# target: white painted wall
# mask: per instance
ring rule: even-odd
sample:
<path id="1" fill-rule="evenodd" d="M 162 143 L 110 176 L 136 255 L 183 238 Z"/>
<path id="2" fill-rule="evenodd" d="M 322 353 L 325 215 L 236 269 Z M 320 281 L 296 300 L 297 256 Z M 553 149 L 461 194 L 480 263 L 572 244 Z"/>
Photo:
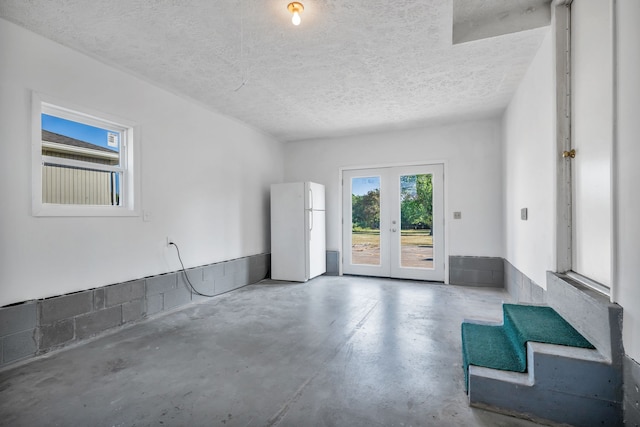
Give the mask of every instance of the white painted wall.
<path id="1" fill-rule="evenodd" d="M 542 287 L 546 288 L 546 270 L 555 271 L 556 260 L 555 225 L 556 200 L 555 131 L 555 84 L 553 62 L 553 53 L 551 32 L 549 31 L 520 85 L 504 114 L 502 125 L 504 152 L 505 242 L 505 258 L 514 266 Z M 521 220 L 520 213 L 521 208 L 528 208 L 528 221 Z"/>
<path id="2" fill-rule="evenodd" d="M 422 162 L 445 161 L 445 220 L 448 226 L 446 255 L 502 256 L 502 197 L 500 127 L 498 119 L 488 119 L 426 128 L 331 139 L 288 143 L 285 147 L 285 181 L 314 181 L 326 185 L 327 229 L 327 250 L 341 250 L 340 231 L 341 225 L 339 171 L 341 167 L 371 167 Z M 462 220 L 453 220 L 452 211 L 462 211 Z"/>
<path id="3" fill-rule="evenodd" d="M 616 4 L 617 34 L 617 131 L 615 179 L 617 183 L 614 190 L 616 221 L 614 268 L 614 298 L 624 309 L 623 337 L 626 354 L 640 363 L 640 199 L 640 190 L 638 186 L 640 182 L 640 95 L 640 50 L 637 45 L 640 38 L 640 3 L 636 0 L 618 0 Z"/>
<path id="4" fill-rule="evenodd" d="M 2 201 L 0 221 L 0 306 L 15 302 L 67 293 L 179 269 L 174 248 L 165 249 L 165 239 L 168 234 L 179 244 L 186 267 L 195 266 L 269 251 L 269 185 L 283 179 L 282 144 L 245 125 L 210 111 L 97 61 L 61 46 L 0 19 L 0 193 Z M 31 216 L 31 143 L 30 126 L 32 90 L 136 122 L 140 125 L 142 184 L 142 208 L 152 214 L 151 222 L 143 222 L 142 218 L 38 218 Z"/>

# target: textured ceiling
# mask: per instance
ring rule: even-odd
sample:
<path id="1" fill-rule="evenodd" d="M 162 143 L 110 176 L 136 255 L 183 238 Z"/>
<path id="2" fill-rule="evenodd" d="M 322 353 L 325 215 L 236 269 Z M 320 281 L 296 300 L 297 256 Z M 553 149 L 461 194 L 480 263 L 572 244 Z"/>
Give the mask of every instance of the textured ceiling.
<path id="1" fill-rule="evenodd" d="M 342 0 L 303 0 L 305 7 L 300 27 L 293 26 L 284 0 L 0 0 L 0 16 L 55 41 L 142 77 L 172 91 L 189 97 L 223 114 L 234 117 L 284 141 L 343 135 L 393 128 L 411 127 L 463 117 L 478 117 L 496 114 L 506 106 L 539 46 L 546 31 L 543 27 L 452 45 L 453 6 L 465 23 L 473 22 L 474 16 L 486 23 L 488 10 L 491 16 L 500 13 L 488 6 L 525 8 L 529 3 L 539 8 L 540 0 Z M 485 7 L 473 9 L 474 4 L 483 3 Z"/>

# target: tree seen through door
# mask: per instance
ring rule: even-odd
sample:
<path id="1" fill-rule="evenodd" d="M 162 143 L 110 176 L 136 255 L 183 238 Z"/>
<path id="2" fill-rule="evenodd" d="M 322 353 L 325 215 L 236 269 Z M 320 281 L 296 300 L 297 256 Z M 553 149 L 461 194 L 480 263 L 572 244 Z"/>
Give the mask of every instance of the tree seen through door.
<path id="1" fill-rule="evenodd" d="M 380 265 L 380 176 L 362 177 L 352 178 L 352 264 Z"/>
<path id="2" fill-rule="evenodd" d="M 431 174 L 420 174 L 416 175 L 400 175 L 400 193 L 401 231 L 400 235 L 401 253 L 401 267 L 433 268 L 433 238 L 432 234 L 433 222 L 433 186 Z"/>
<path id="3" fill-rule="evenodd" d="M 401 267 L 433 268 L 433 238 L 431 233 L 433 222 L 433 187 L 431 174 L 419 174 L 415 175 L 401 175 L 398 183 L 400 190 L 400 233 L 396 234 L 400 240 L 401 253 L 400 260 Z M 380 265 L 380 176 L 352 178 L 351 188 L 352 216 L 352 263 L 364 265 Z M 397 222 L 390 226 L 398 228 Z"/>

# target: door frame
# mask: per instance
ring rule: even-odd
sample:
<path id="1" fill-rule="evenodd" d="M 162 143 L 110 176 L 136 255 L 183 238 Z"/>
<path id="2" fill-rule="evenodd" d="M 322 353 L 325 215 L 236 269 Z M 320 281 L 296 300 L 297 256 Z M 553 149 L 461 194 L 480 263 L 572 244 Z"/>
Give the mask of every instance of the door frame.
<path id="1" fill-rule="evenodd" d="M 556 272 L 567 275 L 590 288 L 607 296 L 612 303 L 617 301 L 617 272 L 615 266 L 617 239 L 617 225 L 616 207 L 619 196 L 616 189 L 615 172 L 618 161 L 616 126 L 615 122 L 617 57 L 616 34 L 616 1 L 612 1 L 611 25 L 612 35 L 612 71 L 613 75 L 612 102 L 614 122 L 612 132 L 612 156 L 610 164 L 611 182 L 611 225 L 610 223 L 611 251 L 609 255 L 611 262 L 611 282 L 608 289 L 586 277 L 573 271 L 573 197 L 571 163 L 571 157 L 564 158 L 562 153 L 572 151 L 571 120 L 571 79 L 572 75 L 570 54 L 571 28 L 571 5 L 574 0 L 555 0 L 552 4 L 552 31 L 554 42 L 556 93 L 556 145 L 557 149 L 556 170 Z"/>
<path id="2" fill-rule="evenodd" d="M 444 225 L 443 240 L 444 274 L 444 283 L 449 285 L 449 257 L 450 253 L 448 244 L 449 240 L 448 201 L 448 196 L 449 192 L 447 175 L 448 169 L 448 162 L 445 160 L 435 160 L 394 163 L 382 163 L 364 164 L 345 166 L 339 167 L 338 176 L 338 187 L 340 190 L 340 195 L 338 198 L 338 207 L 340 215 L 339 234 L 341 247 L 339 265 L 339 276 L 343 275 L 344 254 L 342 250 L 342 244 L 344 237 L 343 196 L 343 172 L 347 170 L 372 169 L 402 167 L 423 166 L 442 165 L 443 169 L 443 219 Z"/>

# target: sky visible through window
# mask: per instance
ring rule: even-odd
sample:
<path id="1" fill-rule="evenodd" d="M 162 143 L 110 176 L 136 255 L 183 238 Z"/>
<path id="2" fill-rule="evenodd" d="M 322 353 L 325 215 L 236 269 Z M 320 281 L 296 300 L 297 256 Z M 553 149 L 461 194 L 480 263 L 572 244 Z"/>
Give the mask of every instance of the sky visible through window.
<path id="1" fill-rule="evenodd" d="M 45 114 L 42 114 L 42 129 L 99 146 L 118 152 L 119 150 L 119 142 L 116 135 L 115 141 L 111 137 L 111 144 L 109 144 L 109 134 L 117 134 L 108 130 L 65 119 Z"/>
<path id="2" fill-rule="evenodd" d="M 380 176 L 375 176 L 373 177 L 364 177 L 352 178 L 352 194 L 358 196 L 366 195 L 369 191 L 381 188 L 380 187 Z"/>

